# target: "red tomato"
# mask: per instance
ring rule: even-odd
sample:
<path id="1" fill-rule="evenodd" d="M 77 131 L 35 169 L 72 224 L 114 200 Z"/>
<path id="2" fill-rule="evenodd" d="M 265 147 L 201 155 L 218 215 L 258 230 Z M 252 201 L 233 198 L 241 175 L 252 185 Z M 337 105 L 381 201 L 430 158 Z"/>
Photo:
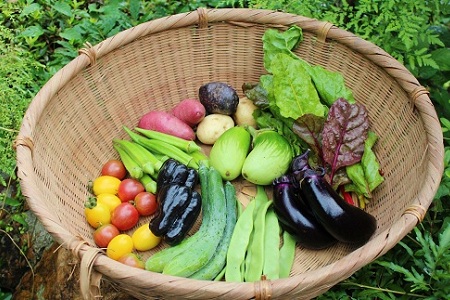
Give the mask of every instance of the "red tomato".
<path id="1" fill-rule="evenodd" d="M 111 240 L 120 233 L 116 226 L 115 226 L 111 224 L 106 224 L 101 226 L 94 231 L 93 236 L 95 242 L 98 247 L 102 248 L 106 248 Z"/>
<path id="2" fill-rule="evenodd" d="M 136 208 L 141 216 L 147 216 L 151 215 L 156 212 L 158 204 L 157 203 L 156 196 L 153 194 L 145 191 L 140 193 L 134 198 L 134 204 Z"/>
<path id="3" fill-rule="evenodd" d="M 127 171 L 124 165 L 120 160 L 112 159 L 108 161 L 103 165 L 101 172 L 102 175 L 107 175 L 115 177 L 121 180 L 125 178 Z"/>
<path id="4" fill-rule="evenodd" d="M 122 180 L 119 186 L 118 191 L 118 196 L 121 200 L 123 202 L 129 201 L 133 200 L 136 196 L 138 194 L 141 192 L 145 191 L 143 184 L 139 181 L 135 179 L 131 178 L 127 178 L 127 179 Z"/>
<path id="5" fill-rule="evenodd" d="M 139 218 L 139 214 L 135 206 L 128 202 L 123 202 L 113 210 L 111 217 L 111 224 L 115 225 L 118 229 L 123 231 L 128 230 L 135 226 L 138 222 Z"/>
<path id="6" fill-rule="evenodd" d="M 124 255 L 119 258 L 118 261 L 129 266 L 138 268 L 143 269 L 144 269 L 145 265 L 144 263 L 135 253 L 131 252 Z"/>

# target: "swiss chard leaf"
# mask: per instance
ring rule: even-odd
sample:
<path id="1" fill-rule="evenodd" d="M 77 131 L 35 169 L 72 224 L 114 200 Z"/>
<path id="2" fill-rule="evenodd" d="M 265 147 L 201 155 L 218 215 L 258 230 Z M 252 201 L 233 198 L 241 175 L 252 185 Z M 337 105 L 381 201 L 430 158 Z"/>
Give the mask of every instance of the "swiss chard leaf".
<path id="1" fill-rule="evenodd" d="M 273 94 L 276 105 L 280 108 L 280 113 L 283 117 L 296 119 L 301 116 L 308 113 L 320 116 L 325 115 L 325 108 L 320 99 L 316 89 L 302 63 L 283 53 L 278 53 L 272 63 L 273 83 Z"/>
<path id="2" fill-rule="evenodd" d="M 323 157 L 322 151 L 322 132 L 325 120 L 325 118 L 321 117 L 311 114 L 305 114 L 296 120 L 293 124 L 293 132 L 299 136 L 305 141 L 316 156 L 320 159 Z"/>
<path id="3" fill-rule="evenodd" d="M 372 198 L 371 192 L 380 184 L 384 181 L 384 179 L 379 172 L 380 166 L 375 154 L 372 149 L 378 137 L 373 131 L 369 131 L 364 147 L 364 152 L 360 162 L 356 164 L 346 167 L 346 171 L 349 178 L 351 179 L 352 183 L 346 186 L 346 191 L 353 191 L 357 193 L 362 195 L 367 198 Z"/>
<path id="4" fill-rule="evenodd" d="M 338 72 L 333 72 L 326 69 L 320 66 L 312 66 L 309 71 L 310 76 L 311 76 L 315 86 L 322 100 L 326 105 L 331 106 L 338 98 L 342 98 L 346 99 L 350 103 L 356 103 L 351 90 L 345 86 L 345 80 L 342 74 Z"/>
<path id="5" fill-rule="evenodd" d="M 368 114 L 366 108 L 360 103 L 351 104 L 343 98 L 339 98 L 330 108 L 322 133 L 322 141 L 323 161 L 331 167 L 330 182 L 333 183 L 333 175 L 339 168 L 357 163 L 360 161 L 364 151 L 364 146 L 369 126 Z"/>
<path id="6" fill-rule="evenodd" d="M 270 73 L 272 73 L 272 64 L 274 60 L 276 60 L 275 56 L 279 53 L 283 53 L 290 56 L 294 58 L 296 57 L 294 53 L 293 54 L 291 50 L 295 49 L 297 46 L 303 39 L 302 29 L 299 27 L 294 25 L 285 31 L 281 31 L 274 29 L 270 29 L 266 30 L 262 38 L 263 42 L 264 62 L 264 66 L 266 70 Z"/>

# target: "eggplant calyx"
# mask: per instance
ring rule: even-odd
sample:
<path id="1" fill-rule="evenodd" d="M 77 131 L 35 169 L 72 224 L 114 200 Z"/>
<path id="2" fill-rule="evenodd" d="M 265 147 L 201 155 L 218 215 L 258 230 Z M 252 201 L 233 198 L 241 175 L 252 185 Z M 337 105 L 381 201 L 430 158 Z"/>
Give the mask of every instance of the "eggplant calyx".
<path id="1" fill-rule="evenodd" d="M 310 168 L 308 161 L 310 151 L 312 150 L 308 149 L 303 153 L 293 158 L 292 162 L 291 163 L 291 169 L 293 173 L 303 171 Z"/>
<path id="2" fill-rule="evenodd" d="M 290 174 L 285 174 L 278 177 L 273 180 L 273 186 L 276 187 L 280 186 L 281 185 L 286 185 L 291 186 L 297 188 L 299 187 L 298 182 L 294 176 Z"/>

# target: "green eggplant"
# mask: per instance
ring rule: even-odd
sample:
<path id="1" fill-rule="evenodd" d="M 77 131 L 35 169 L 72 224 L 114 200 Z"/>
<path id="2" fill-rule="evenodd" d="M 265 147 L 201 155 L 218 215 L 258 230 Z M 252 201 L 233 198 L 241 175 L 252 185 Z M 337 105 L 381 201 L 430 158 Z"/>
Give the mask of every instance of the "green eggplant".
<path id="1" fill-rule="evenodd" d="M 259 185 L 270 185 L 274 179 L 284 174 L 288 170 L 293 157 L 293 151 L 288 141 L 284 137 L 274 130 L 256 130 L 252 133 L 253 137 L 253 147 L 244 162 L 242 169 L 242 176 L 249 182 Z"/>
<path id="2" fill-rule="evenodd" d="M 216 169 L 224 180 L 228 180 L 228 181 L 236 179 L 241 173 L 242 167 L 250 148 L 251 142 L 251 135 L 243 126 L 235 126 L 224 132 L 216 141 L 212 147 L 210 153 L 210 165 Z"/>

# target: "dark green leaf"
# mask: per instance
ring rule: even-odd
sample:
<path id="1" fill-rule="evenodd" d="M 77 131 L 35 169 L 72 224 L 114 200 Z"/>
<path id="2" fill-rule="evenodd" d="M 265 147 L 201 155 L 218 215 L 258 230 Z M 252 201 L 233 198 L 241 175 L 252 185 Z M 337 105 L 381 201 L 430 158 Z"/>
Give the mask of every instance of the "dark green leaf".
<path id="1" fill-rule="evenodd" d="M 23 226 L 27 227 L 28 225 L 27 220 L 26 222 L 26 217 L 24 213 L 17 213 L 19 214 L 14 214 L 11 216 L 14 221 L 19 223 Z"/>
<path id="2" fill-rule="evenodd" d="M 27 28 L 21 33 L 21 36 L 26 37 L 30 37 L 37 38 L 43 34 L 44 34 L 44 32 L 43 28 L 39 25 L 35 25 Z"/>
<path id="3" fill-rule="evenodd" d="M 24 7 L 21 13 L 21 16 L 26 16 L 31 14 L 42 9 L 41 5 L 40 5 L 37 3 L 32 3 Z"/>
<path id="4" fill-rule="evenodd" d="M 450 48 L 441 48 L 434 50 L 431 54 L 433 60 L 438 64 L 439 68 L 439 70 L 444 71 L 450 71 Z"/>
<path id="5" fill-rule="evenodd" d="M 22 205 L 23 203 L 22 201 L 17 198 L 5 197 L 5 201 L 4 203 L 9 206 L 14 207 L 18 207 Z"/>
<path id="6" fill-rule="evenodd" d="M 59 1 L 52 5 L 52 8 L 59 12 L 60 13 L 68 17 L 72 17 L 73 16 L 72 11 L 72 9 L 68 3 L 64 2 L 61 2 Z"/>
<path id="7" fill-rule="evenodd" d="M 141 4 L 139 3 L 142 1 L 138 0 L 130 0 L 129 4 L 130 14 L 131 16 L 134 20 L 138 20 Z"/>

